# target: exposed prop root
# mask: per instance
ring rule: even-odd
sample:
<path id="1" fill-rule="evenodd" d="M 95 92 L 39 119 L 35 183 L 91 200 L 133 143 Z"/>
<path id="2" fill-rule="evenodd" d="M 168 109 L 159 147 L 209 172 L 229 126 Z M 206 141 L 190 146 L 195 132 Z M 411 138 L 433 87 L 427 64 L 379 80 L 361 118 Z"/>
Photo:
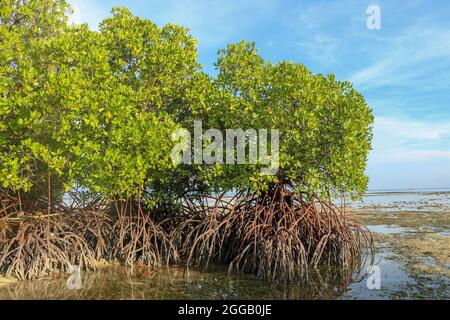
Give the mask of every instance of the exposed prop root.
<path id="1" fill-rule="evenodd" d="M 206 265 L 212 260 L 216 260 L 220 263 L 221 253 L 223 246 L 225 233 L 223 231 L 227 223 L 225 217 L 229 215 L 238 196 L 226 199 L 223 194 L 217 197 L 207 196 L 199 196 L 191 198 L 185 198 L 182 217 L 183 219 L 171 234 L 171 238 L 175 240 L 178 245 L 179 252 L 186 260 L 188 266 L 194 261 L 197 264 L 202 264 Z"/>
<path id="2" fill-rule="evenodd" d="M 127 210 L 127 205 L 118 208 L 116 220 L 112 228 L 111 254 L 110 258 L 115 259 L 127 265 L 144 265 L 156 267 L 169 262 L 177 260 L 178 256 L 170 238 L 161 225 L 166 221 L 156 222 L 150 214 L 144 214 L 143 210 L 139 204 L 134 208 L 134 202 Z"/>
<path id="3" fill-rule="evenodd" d="M 198 265 L 208 263 L 211 257 L 218 262 L 228 264 L 230 272 L 234 270 L 254 274 L 263 279 L 280 280 L 292 280 L 306 271 L 311 267 L 315 268 L 321 265 L 332 265 L 344 267 L 360 266 L 365 251 L 373 249 L 373 241 L 370 233 L 355 217 L 347 215 L 345 211 L 326 201 L 315 198 L 304 200 L 302 196 L 294 194 L 277 185 L 272 191 L 259 195 L 239 195 L 224 204 L 223 199 L 218 199 L 215 205 L 204 211 L 203 204 L 194 206 L 193 217 L 188 219 L 179 228 L 185 234 L 183 250 L 187 258 L 188 265 L 193 262 Z"/>
<path id="4" fill-rule="evenodd" d="M 64 271 L 71 265 L 77 265 L 84 269 L 95 269 L 100 260 L 114 261 L 131 266 L 143 265 L 156 267 L 176 261 L 182 256 L 188 265 L 208 265 L 211 261 L 227 264 L 230 270 L 254 274 L 263 279 L 274 280 L 292 280 L 298 277 L 307 278 L 311 268 L 331 266 L 348 270 L 359 270 L 367 252 L 372 258 L 373 242 L 370 232 L 353 216 L 346 214 L 345 210 L 317 197 L 304 198 L 301 194 L 295 194 L 279 184 L 264 194 L 240 193 L 229 199 L 222 194 L 218 197 L 200 196 L 187 198 L 182 201 L 183 207 L 176 215 L 168 211 L 147 210 L 141 206 L 140 200 L 130 199 L 124 202 L 105 203 L 99 199 L 79 198 L 75 207 L 64 207 L 52 209 L 51 214 L 39 212 L 26 215 L 18 197 L 2 197 L 0 204 L 0 272 L 21 279 L 29 279 L 43 277 L 54 271 Z"/>
<path id="5" fill-rule="evenodd" d="M 66 271 L 70 265 L 76 265 L 84 269 L 95 269 L 101 261 L 118 262 L 128 265 L 140 265 L 157 266 L 177 260 L 178 254 L 169 236 L 163 227 L 171 224 L 163 214 L 157 215 L 157 219 L 145 212 L 138 201 L 129 200 L 124 203 L 118 203 L 114 206 L 98 198 L 83 194 L 75 193 L 71 195 L 70 205 L 57 206 L 52 209 L 50 214 L 39 211 L 30 214 L 23 211 L 20 198 L 3 195 L 0 202 L 0 273 L 22 279 L 31 279 L 44 277 L 54 271 Z"/>
<path id="6" fill-rule="evenodd" d="M 62 216 L 44 216 L 39 213 L 31 216 L 26 216 L 14 215 L 1 218 L 2 224 L 7 226 L 3 230 L 4 235 L 2 236 L 0 244 L 0 272 L 19 279 L 27 279 L 40 278 L 56 271 L 66 270 L 72 265 L 77 265 L 84 269 L 95 269 L 95 263 L 94 253 L 83 238 L 73 231 Z"/>
<path id="7" fill-rule="evenodd" d="M 102 210 L 98 211 L 76 211 L 67 215 L 67 221 L 73 227 L 73 232 L 83 237 L 89 247 L 92 251 L 96 260 L 98 261 L 102 259 L 108 260 L 110 257 L 110 249 L 112 245 L 112 220 L 107 211 Z"/>

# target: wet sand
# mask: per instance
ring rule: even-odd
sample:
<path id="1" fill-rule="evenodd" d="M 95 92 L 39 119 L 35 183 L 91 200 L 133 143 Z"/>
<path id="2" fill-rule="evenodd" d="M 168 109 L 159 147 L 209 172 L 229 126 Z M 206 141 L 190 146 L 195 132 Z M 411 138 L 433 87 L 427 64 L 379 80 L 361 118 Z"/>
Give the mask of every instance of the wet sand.
<path id="1" fill-rule="evenodd" d="M 373 233 L 377 243 L 386 246 L 402 259 L 411 272 L 421 276 L 425 276 L 450 279 L 450 212 L 444 212 L 440 213 L 432 212 L 417 212 L 365 211 L 357 210 L 356 212 Z"/>

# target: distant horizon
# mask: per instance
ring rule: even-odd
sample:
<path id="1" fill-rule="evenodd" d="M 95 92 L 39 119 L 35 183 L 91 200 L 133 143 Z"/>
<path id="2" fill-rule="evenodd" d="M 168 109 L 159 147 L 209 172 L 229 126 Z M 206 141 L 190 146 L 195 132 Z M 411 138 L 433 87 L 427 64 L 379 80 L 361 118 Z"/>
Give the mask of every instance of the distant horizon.
<path id="1" fill-rule="evenodd" d="M 391 188 L 373 189 L 367 189 L 366 193 L 367 192 L 371 192 L 390 191 L 433 191 L 437 190 L 442 191 L 450 191 L 450 187 L 446 188 L 442 188 L 438 187 L 440 188 Z"/>

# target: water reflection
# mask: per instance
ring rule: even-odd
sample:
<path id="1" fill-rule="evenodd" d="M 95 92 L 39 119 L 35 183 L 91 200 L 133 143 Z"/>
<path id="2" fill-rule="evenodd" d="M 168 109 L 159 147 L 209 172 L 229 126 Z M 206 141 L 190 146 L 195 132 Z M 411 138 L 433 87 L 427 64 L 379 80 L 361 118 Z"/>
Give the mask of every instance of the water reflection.
<path id="1" fill-rule="evenodd" d="M 93 272 L 82 272 L 82 280 L 83 288 L 79 290 L 69 290 L 66 285 L 67 275 L 59 275 L 51 278 L 34 281 L 25 281 L 0 289 L 0 299 L 91 299 L 95 300 L 110 299 L 267 299 L 337 299 L 347 291 L 349 284 L 355 281 L 353 272 L 329 268 L 320 270 L 311 270 L 305 274 L 303 280 L 295 284 L 279 283 L 273 283 L 257 280 L 253 276 L 235 275 L 228 276 L 225 268 L 217 266 L 210 267 L 207 271 L 190 270 L 188 277 L 183 268 L 174 267 L 158 270 L 143 268 L 133 269 L 115 266 Z"/>
<path id="2" fill-rule="evenodd" d="M 245 300 L 252 299 L 268 300 L 309 299 L 416 299 L 431 298 L 446 299 L 450 298 L 450 284 L 447 279 L 441 280 L 434 278 L 413 276 L 398 257 L 388 250 L 382 249 L 374 259 L 381 271 L 381 290 L 369 290 L 366 280 L 369 275 L 365 272 L 371 261 L 365 261 L 362 268 L 345 269 L 328 268 L 308 271 L 298 283 L 274 283 L 257 280 L 254 276 L 242 275 L 228 275 L 227 268 L 220 266 L 212 266 L 207 270 L 192 270 L 187 274 L 182 267 L 174 267 L 158 270 L 144 267 L 132 269 L 118 266 L 106 268 L 96 272 L 82 272 L 81 277 L 83 286 L 82 290 L 68 290 L 66 284 L 69 275 L 61 274 L 47 279 L 20 282 L 0 289 L 0 300 L 11 299 L 79 299 L 100 300 L 143 299 L 147 300 L 164 299 L 237 299 Z"/>

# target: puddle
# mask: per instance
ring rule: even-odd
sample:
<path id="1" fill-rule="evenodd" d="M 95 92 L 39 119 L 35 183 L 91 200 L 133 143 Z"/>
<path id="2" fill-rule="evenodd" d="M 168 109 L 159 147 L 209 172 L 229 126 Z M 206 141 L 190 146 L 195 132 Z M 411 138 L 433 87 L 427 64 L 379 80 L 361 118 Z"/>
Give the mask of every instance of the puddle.
<path id="1" fill-rule="evenodd" d="M 373 225 L 371 226 L 367 226 L 367 227 L 371 232 L 376 233 L 388 235 L 396 234 L 400 234 L 408 232 L 413 232 L 410 230 L 399 226 L 391 225 Z"/>
<path id="2" fill-rule="evenodd" d="M 358 283 L 355 283 L 349 286 L 349 291 L 341 298 L 346 299 L 371 299 L 369 300 L 385 299 L 389 298 L 389 293 L 399 291 L 406 282 L 416 286 L 416 281 L 408 275 L 403 268 L 401 262 L 394 260 L 392 255 L 389 251 L 385 251 L 380 254 L 378 254 L 374 264 L 379 267 L 380 275 L 380 290 L 372 290 L 368 288 L 367 281 L 369 274 L 366 273 L 365 280 Z M 367 263 L 365 271 L 369 265 Z"/>

